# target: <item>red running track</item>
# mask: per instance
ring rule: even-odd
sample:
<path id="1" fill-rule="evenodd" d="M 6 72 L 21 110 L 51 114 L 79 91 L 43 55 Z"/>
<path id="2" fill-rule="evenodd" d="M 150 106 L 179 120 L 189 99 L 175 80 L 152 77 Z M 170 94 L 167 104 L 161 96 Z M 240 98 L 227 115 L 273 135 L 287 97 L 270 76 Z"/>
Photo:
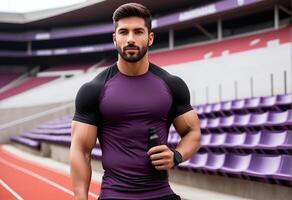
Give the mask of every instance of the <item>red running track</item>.
<path id="1" fill-rule="evenodd" d="M 73 200 L 73 194 L 70 176 L 49 168 L 31 162 L 20 158 L 14 155 L 7 152 L 0 146 L 0 200 L 41 200 L 39 199 L 46 200 Z M 89 194 L 89 200 L 97 199 L 100 191 L 100 184 L 92 181 L 90 185 Z"/>

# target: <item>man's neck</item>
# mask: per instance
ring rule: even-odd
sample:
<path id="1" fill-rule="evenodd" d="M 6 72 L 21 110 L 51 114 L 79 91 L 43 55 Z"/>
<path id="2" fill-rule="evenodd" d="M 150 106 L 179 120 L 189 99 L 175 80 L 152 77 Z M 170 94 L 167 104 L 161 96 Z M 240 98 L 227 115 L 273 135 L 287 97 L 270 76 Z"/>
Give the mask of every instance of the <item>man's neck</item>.
<path id="1" fill-rule="evenodd" d="M 121 73 L 130 76 L 138 76 L 144 74 L 148 71 L 149 66 L 149 62 L 148 57 L 146 54 L 140 61 L 133 63 L 128 62 L 123 59 L 119 56 L 117 63 L 118 68 Z"/>

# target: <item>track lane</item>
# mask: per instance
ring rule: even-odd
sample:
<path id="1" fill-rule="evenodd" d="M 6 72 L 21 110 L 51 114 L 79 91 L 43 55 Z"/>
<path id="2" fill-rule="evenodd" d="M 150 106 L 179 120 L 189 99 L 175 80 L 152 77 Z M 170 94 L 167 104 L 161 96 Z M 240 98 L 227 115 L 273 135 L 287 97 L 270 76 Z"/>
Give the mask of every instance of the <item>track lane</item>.
<path id="1" fill-rule="evenodd" d="M 55 183 L 61 187 L 65 188 L 63 190 L 67 190 L 68 195 L 69 193 L 73 194 L 72 189 L 71 180 L 69 176 L 62 173 L 49 168 L 43 166 L 23 159 L 18 157 L 11 153 L 7 152 L 0 147 L 0 158 L 5 159 L 3 160 L 10 163 L 13 165 L 15 165 L 24 169 L 27 169 L 33 173 L 38 175 L 42 177 L 47 180 L 47 185 L 51 182 Z M 95 182 L 91 182 L 89 193 L 89 199 L 97 199 L 100 189 L 100 184 L 99 184 Z M 1 177 L 2 177 L 2 173 L 0 172 Z M 62 190 L 62 189 L 59 188 L 59 190 Z M 71 194 L 71 198 L 72 200 L 72 196 Z M 10 176 L 13 177 L 15 176 Z M 67 191 L 62 191 L 65 192 Z"/>

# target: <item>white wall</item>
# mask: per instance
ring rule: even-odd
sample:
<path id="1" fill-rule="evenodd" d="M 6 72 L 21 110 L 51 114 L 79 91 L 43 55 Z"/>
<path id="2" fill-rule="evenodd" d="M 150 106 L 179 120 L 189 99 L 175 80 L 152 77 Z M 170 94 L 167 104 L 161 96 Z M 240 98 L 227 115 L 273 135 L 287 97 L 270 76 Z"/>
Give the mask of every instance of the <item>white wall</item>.
<path id="1" fill-rule="evenodd" d="M 251 96 L 250 83 L 250 78 L 253 77 L 254 81 L 254 96 L 266 96 L 271 95 L 271 89 L 270 74 L 274 74 L 274 94 L 284 94 L 284 71 L 287 70 L 287 92 L 292 93 L 291 66 L 291 43 L 280 45 L 277 43 L 272 43 L 274 44 L 267 47 L 244 52 L 236 53 L 223 56 L 216 58 L 210 58 L 206 60 L 195 61 L 172 66 L 165 67 L 166 70 L 183 78 L 186 82 L 191 92 L 193 104 L 202 104 L 207 102 L 206 93 L 206 87 L 209 87 L 209 101 L 210 103 L 219 101 L 219 84 L 222 85 L 222 100 L 228 100 L 235 99 L 235 95 L 234 82 L 237 81 L 238 87 L 238 98 L 245 98 Z"/>

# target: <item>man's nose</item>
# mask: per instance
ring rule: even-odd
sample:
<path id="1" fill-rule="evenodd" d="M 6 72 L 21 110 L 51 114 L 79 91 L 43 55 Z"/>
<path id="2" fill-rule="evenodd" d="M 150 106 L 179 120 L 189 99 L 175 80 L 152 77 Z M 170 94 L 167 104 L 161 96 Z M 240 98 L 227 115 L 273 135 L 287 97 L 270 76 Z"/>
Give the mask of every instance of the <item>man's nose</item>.
<path id="1" fill-rule="evenodd" d="M 129 33 L 128 35 L 127 42 L 129 44 L 134 44 L 135 42 L 135 38 L 133 33 Z"/>

